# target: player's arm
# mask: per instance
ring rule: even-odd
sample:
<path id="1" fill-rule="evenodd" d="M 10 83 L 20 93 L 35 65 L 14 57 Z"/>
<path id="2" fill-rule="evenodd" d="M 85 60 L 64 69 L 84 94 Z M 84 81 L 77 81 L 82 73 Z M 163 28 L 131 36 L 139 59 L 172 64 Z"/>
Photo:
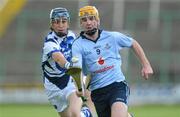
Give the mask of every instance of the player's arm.
<path id="1" fill-rule="evenodd" d="M 49 41 L 45 43 L 44 47 L 43 48 L 43 49 L 46 54 L 48 58 L 51 58 L 61 66 L 59 67 L 66 68 L 66 64 L 68 66 L 67 64 L 68 62 L 64 56 L 60 51 L 59 48 L 59 44 L 53 41 L 50 41 L 54 39 L 49 39 Z"/>
<path id="2" fill-rule="evenodd" d="M 52 57 L 56 63 L 57 62 L 60 66 L 60 67 L 68 69 L 70 67 L 70 63 L 69 63 L 61 52 L 54 52 L 53 54 L 52 52 Z"/>
<path id="3" fill-rule="evenodd" d="M 133 40 L 132 47 L 136 55 L 139 59 L 141 63 L 142 66 L 141 75 L 146 79 L 150 78 L 149 77 L 149 75 L 153 74 L 153 71 L 149 61 L 148 60 L 144 52 L 142 47 L 140 45 L 136 40 Z"/>

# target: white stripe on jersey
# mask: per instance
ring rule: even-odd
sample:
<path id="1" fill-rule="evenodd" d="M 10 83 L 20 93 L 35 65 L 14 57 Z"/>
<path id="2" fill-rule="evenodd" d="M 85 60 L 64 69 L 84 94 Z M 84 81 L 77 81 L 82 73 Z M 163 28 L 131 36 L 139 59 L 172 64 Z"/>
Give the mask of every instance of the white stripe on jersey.
<path id="1" fill-rule="evenodd" d="M 62 53 L 67 60 L 70 61 L 71 59 L 71 47 L 74 40 L 76 38 L 74 33 L 72 31 L 68 31 L 68 35 L 65 37 L 61 38 L 57 36 L 54 32 L 50 32 L 46 37 L 44 41 L 43 51 L 42 56 L 42 65 L 43 73 L 45 72 L 48 77 L 60 77 L 64 75 L 66 70 L 67 69 L 65 69 L 61 67 L 53 60 L 51 56 L 53 52 L 54 52 L 58 51 Z M 53 84 L 49 82 L 48 83 L 46 79 L 45 81 L 45 85 L 47 83 L 48 85 L 46 86 L 52 86 Z"/>

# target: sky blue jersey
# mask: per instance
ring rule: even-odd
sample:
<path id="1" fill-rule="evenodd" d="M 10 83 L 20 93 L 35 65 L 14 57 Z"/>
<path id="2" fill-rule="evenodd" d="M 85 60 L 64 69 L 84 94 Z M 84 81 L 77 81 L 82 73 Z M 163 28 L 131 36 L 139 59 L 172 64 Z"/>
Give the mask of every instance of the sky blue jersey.
<path id="1" fill-rule="evenodd" d="M 122 72 L 121 67 L 121 58 L 120 53 L 119 53 L 122 48 L 126 47 L 130 48 L 132 45 L 133 40 L 132 38 L 118 32 L 112 32 L 101 30 L 100 31 L 99 36 L 97 40 L 93 41 L 87 38 L 81 34 L 74 42 L 72 46 L 72 53 L 73 57 L 78 57 L 79 61 L 73 65 L 77 66 L 82 68 L 85 75 L 87 74 L 91 74 L 91 76 L 90 89 L 93 90 L 106 86 L 112 83 L 117 81 L 118 82 L 125 80 L 125 77 Z"/>

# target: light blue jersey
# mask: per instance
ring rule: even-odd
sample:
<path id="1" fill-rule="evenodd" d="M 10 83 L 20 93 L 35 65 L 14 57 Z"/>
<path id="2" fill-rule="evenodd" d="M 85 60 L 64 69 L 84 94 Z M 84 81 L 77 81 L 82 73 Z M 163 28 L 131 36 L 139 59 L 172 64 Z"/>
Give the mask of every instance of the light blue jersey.
<path id="1" fill-rule="evenodd" d="M 79 61 L 78 63 L 74 64 L 74 66 L 82 67 L 84 74 L 89 74 L 90 72 L 91 76 L 90 89 L 93 90 L 104 87 L 117 81 L 118 82 L 125 80 L 125 76 L 123 74 L 121 70 L 121 57 L 119 53 L 122 48 L 127 47 L 131 47 L 132 45 L 133 40 L 132 38 L 122 34 L 118 32 L 110 32 L 106 31 L 102 30 L 104 31 L 100 31 L 99 38 L 95 41 L 93 41 L 87 38 L 81 34 L 79 38 L 75 40 L 72 46 L 72 51 L 73 57 L 78 57 Z"/>

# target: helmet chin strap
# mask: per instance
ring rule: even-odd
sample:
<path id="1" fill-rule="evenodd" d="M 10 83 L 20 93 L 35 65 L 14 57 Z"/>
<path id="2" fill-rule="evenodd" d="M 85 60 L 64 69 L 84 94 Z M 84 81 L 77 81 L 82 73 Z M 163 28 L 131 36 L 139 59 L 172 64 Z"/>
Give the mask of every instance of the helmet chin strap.
<path id="1" fill-rule="evenodd" d="M 60 32 L 55 32 L 57 36 L 62 37 L 66 36 L 68 34 Z"/>
<path id="2" fill-rule="evenodd" d="M 55 32 L 57 36 L 62 37 L 66 36 L 68 32 L 67 30 L 66 33 L 62 32 L 57 32 L 53 31 Z"/>
<path id="3" fill-rule="evenodd" d="M 86 34 L 90 36 L 94 35 L 97 31 L 97 28 L 93 28 L 92 30 L 89 30 L 85 32 Z"/>
<path id="4" fill-rule="evenodd" d="M 57 32 L 51 27 L 50 26 L 51 31 L 53 31 L 57 36 L 62 37 L 66 36 L 68 32 L 67 30 L 66 33 L 61 32 Z"/>

